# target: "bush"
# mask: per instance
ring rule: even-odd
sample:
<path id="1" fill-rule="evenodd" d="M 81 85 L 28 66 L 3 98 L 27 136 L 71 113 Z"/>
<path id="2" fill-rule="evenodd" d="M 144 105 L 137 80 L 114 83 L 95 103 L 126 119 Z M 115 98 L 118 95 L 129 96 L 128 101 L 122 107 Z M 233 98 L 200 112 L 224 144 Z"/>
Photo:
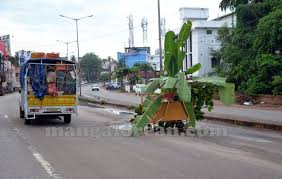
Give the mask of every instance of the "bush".
<path id="1" fill-rule="evenodd" d="M 272 91 L 274 95 L 282 95 L 282 75 L 278 76 L 274 76 L 273 79 L 272 83 L 273 87 L 273 90 Z"/>

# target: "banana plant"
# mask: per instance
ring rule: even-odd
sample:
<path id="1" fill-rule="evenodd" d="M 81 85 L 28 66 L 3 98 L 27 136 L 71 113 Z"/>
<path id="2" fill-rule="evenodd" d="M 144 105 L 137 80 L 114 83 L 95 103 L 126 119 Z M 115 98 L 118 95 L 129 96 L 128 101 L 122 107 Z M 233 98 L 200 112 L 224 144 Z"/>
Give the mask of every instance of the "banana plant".
<path id="1" fill-rule="evenodd" d="M 196 91 L 202 91 L 202 93 L 207 93 L 201 89 L 205 89 L 206 84 L 213 84 L 219 92 L 223 103 L 228 104 L 232 104 L 234 101 L 234 85 L 232 84 L 225 83 L 225 79 L 220 78 L 197 78 L 190 80 L 186 80 L 186 75 L 190 74 L 191 75 L 200 70 L 202 64 L 196 64 L 184 72 L 179 71 L 183 68 L 183 61 L 186 54 L 185 47 L 187 40 L 190 35 L 192 25 L 191 21 L 186 21 L 183 25 L 178 35 L 177 35 L 172 31 L 167 32 L 165 36 L 165 54 L 164 67 L 167 75 L 155 79 L 146 86 L 145 93 L 154 95 L 154 97 L 148 96 L 145 99 L 143 107 L 143 114 L 136 117 L 133 123 L 132 132 L 133 137 L 141 134 L 151 119 L 157 112 L 163 102 L 181 101 L 182 102 L 189 120 L 187 127 L 195 128 L 196 124 L 197 116 L 194 112 L 199 112 L 199 105 L 203 104 L 198 102 L 200 101 L 204 102 L 208 99 L 211 99 L 211 97 L 199 99 L 201 95 L 196 95 Z M 156 95 L 155 90 L 160 89 L 161 93 Z M 212 102 L 209 109 L 210 111 L 212 108 Z M 194 84 L 202 84 L 200 86 Z M 206 90 L 210 90 L 207 87 Z"/>

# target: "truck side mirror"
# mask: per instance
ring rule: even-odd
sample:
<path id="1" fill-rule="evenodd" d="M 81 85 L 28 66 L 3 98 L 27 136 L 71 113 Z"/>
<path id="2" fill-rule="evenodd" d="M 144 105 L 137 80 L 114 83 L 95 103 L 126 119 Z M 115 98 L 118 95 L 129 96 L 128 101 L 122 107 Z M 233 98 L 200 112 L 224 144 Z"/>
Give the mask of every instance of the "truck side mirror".
<path id="1" fill-rule="evenodd" d="M 21 93 L 21 89 L 19 89 L 19 93 Z"/>

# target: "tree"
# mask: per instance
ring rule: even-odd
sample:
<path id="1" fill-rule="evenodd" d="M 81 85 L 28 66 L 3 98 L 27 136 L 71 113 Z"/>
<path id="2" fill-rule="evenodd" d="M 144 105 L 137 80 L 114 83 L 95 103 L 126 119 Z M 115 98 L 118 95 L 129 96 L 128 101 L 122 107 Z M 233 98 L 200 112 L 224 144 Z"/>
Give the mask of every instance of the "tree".
<path id="1" fill-rule="evenodd" d="M 75 62 L 76 62 L 76 58 L 73 54 L 72 56 L 71 54 L 70 61 Z"/>
<path id="2" fill-rule="evenodd" d="M 99 79 L 101 72 L 101 66 L 102 62 L 100 58 L 94 53 L 86 53 L 82 58 L 80 62 L 82 78 L 88 81 L 95 81 Z"/>
<path id="3" fill-rule="evenodd" d="M 218 75 L 227 77 L 227 81 L 230 82 L 235 83 L 236 89 L 248 95 L 255 95 L 260 93 L 271 94 L 278 93 L 279 88 L 274 89 L 280 81 L 279 78 L 282 72 L 281 63 L 282 34 L 281 36 L 282 1 L 280 0 L 229 0 L 222 0 L 220 7 L 225 10 L 228 9 L 235 10 L 237 20 L 236 29 L 229 29 L 226 27 L 220 28 L 218 38 L 222 45 L 221 49 L 211 53 L 215 56 L 219 56 L 221 60 L 221 63 L 217 71 Z"/>
<path id="4" fill-rule="evenodd" d="M 111 80 L 111 74 L 109 73 L 102 73 L 100 76 L 99 80 L 105 82 Z"/>
<path id="5" fill-rule="evenodd" d="M 133 65 L 132 69 L 138 70 L 141 71 L 154 71 L 153 67 L 149 64 L 147 63 L 137 63 Z"/>
<path id="6" fill-rule="evenodd" d="M 261 19 L 257 26 L 255 43 L 253 47 L 257 49 L 261 52 L 265 53 L 271 53 L 273 54 L 282 52 L 282 8 L 274 11 L 270 13 L 266 16 Z"/>
<path id="7" fill-rule="evenodd" d="M 132 80 L 133 84 L 137 83 L 140 78 L 140 74 L 141 75 L 141 77 L 146 79 L 147 82 L 148 78 L 148 74 L 149 72 L 153 72 L 154 70 L 152 66 L 148 63 L 136 63 L 136 65 L 135 63 L 131 69 L 131 72 L 135 75 L 132 78 Z M 142 72 L 143 74 L 142 76 L 141 74 Z"/>

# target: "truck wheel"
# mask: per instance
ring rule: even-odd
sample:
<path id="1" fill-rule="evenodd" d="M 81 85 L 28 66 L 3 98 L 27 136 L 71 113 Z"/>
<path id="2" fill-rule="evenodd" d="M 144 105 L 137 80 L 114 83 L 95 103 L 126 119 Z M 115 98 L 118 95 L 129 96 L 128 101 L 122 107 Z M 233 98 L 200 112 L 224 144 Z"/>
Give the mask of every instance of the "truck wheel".
<path id="1" fill-rule="evenodd" d="M 64 123 L 67 124 L 71 123 L 71 114 L 66 114 L 68 115 L 64 115 Z"/>
<path id="2" fill-rule="evenodd" d="M 20 106 L 20 118 L 24 118 L 24 112 Z"/>
<path id="3" fill-rule="evenodd" d="M 4 89 L 0 89 L 0 96 L 4 96 Z M 0 85 L 2 85 L 1 82 Z"/>
<path id="4" fill-rule="evenodd" d="M 26 125 L 30 125 L 32 120 L 30 119 L 26 119 L 25 117 L 25 121 L 24 124 Z"/>

